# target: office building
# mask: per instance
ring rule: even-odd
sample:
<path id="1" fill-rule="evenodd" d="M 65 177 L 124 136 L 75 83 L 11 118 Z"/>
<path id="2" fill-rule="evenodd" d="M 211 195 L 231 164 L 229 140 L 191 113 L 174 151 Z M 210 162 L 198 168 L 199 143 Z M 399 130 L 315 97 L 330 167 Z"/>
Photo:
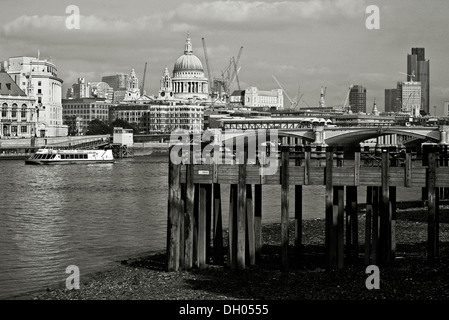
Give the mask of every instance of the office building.
<path id="1" fill-rule="evenodd" d="M 250 108 L 259 108 L 268 109 L 281 110 L 284 108 L 283 103 L 283 93 L 282 89 L 274 89 L 269 91 L 265 90 L 260 90 L 256 87 L 250 87 L 245 90 L 243 97 L 243 106 Z M 233 96 L 233 100 L 238 101 L 239 100 L 238 96 Z"/>
<path id="2" fill-rule="evenodd" d="M 95 119 L 100 120 L 105 123 L 108 123 L 109 117 L 109 109 L 113 106 L 112 102 L 105 99 L 89 98 L 83 98 L 79 99 L 62 99 L 63 112 L 63 116 L 66 122 L 66 126 L 73 126 L 73 121 L 77 122 L 76 127 L 76 135 L 82 135 L 86 133 L 88 128 L 89 122 Z"/>
<path id="3" fill-rule="evenodd" d="M 63 125 L 62 112 L 62 85 L 63 81 L 57 76 L 57 67 L 50 61 L 34 57 L 18 56 L 20 57 L 12 57 L 5 61 L 1 62 L 1 69 L 8 73 L 21 90 L 29 97 L 36 97 L 36 110 L 37 114 L 36 125 L 36 134 L 40 137 L 46 137 L 67 136 L 67 126 Z"/>
<path id="4" fill-rule="evenodd" d="M 36 97 L 33 95 L 28 97 L 25 93 L 13 80 L 7 72 L 0 72 L 0 107 L 1 105 L 0 120 L 1 125 L 0 136 L 1 139 L 16 138 L 30 138 L 35 136 L 37 123 L 37 110 Z"/>
<path id="5" fill-rule="evenodd" d="M 355 85 L 351 88 L 349 96 L 349 104 L 350 108 L 353 113 L 366 113 L 366 89 L 364 86 L 360 85 Z"/>
<path id="6" fill-rule="evenodd" d="M 401 110 L 400 105 L 398 99 L 398 89 L 396 88 L 394 89 L 385 89 L 385 112 L 400 112 Z"/>
<path id="7" fill-rule="evenodd" d="M 397 87 L 398 92 L 398 96 L 400 103 L 401 107 L 401 111 L 409 114 L 412 116 L 416 117 L 420 116 L 420 112 L 422 108 L 421 101 L 422 103 L 421 87 L 421 83 L 413 81 L 406 81 L 404 82 L 398 82 Z"/>
<path id="8" fill-rule="evenodd" d="M 430 111 L 430 61 L 425 59 L 425 48 L 412 48 L 412 53 L 407 55 L 407 81 L 410 82 L 411 81 L 420 82 L 421 86 L 421 107 L 423 111 L 428 115 Z"/>

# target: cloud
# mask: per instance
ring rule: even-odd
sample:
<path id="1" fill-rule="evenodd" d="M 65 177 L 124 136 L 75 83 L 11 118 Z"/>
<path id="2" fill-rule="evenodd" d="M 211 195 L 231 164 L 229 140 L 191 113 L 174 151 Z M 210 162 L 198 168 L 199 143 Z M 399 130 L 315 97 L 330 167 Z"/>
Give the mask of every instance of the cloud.
<path id="1" fill-rule="evenodd" d="M 243 1 L 220 0 L 216 1 L 207 1 L 199 3 L 184 3 L 176 12 L 176 17 L 192 23 L 208 21 L 216 24 L 243 25 L 249 28 L 256 26 L 267 26 L 271 27 L 274 25 L 284 26 L 293 22 L 299 23 L 303 20 L 311 20 L 326 23 L 326 18 L 332 17 L 336 17 L 340 19 L 353 18 L 364 14 L 364 10 L 363 1 L 353 0 L 319 0 L 297 1 L 276 1 L 272 2 L 264 1 Z"/>

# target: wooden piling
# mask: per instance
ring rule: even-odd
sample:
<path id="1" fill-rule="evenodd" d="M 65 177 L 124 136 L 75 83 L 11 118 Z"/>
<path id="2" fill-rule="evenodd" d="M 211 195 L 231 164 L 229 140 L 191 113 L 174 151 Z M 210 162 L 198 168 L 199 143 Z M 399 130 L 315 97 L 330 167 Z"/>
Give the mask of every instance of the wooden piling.
<path id="1" fill-rule="evenodd" d="M 198 232 L 197 241 L 197 266 L 200 268 L 205 266 L 206 262 L 206 258 L 207 222 L 207 186 L 204 184 L 199 184 L 199 203 L 198 218 L 197 223 L 198 227 L 197 234 Z"/>
<path id="2" fill-rule="evenodd" d="M 254 188 L 255 189 L 254 204 L 254 216 L 255 214 L 254 221 L 255 243 L 255 250 L 256 262 L 261 258 L 262 248 L 262 184 L 256 184 Z"/>
<path id="3" fill-rule="evenodd" d="M 185 232 L 184 259 L 184 267 L 188 269 L 192 268 L 193 262 L 194 222 L 194 200 L 195 192 L 194 179 L 193 149 L 192 145 L 190 148 L 189 157 L 190 161 L 186 166 L 186 188 L 184 225 Z"/>
<path id="4" fill-rule="evenodd" d="M 394 260 L 396 255 L 396 226 L 397 204 L 397 191 L 396 187 L 390 187 L 390 192 L 389 190 L 390 198 L 391 222 L 391 260 Z"/>
<path id="5" fill-rule="evenodd" d="M 167 236 L 167 251 L 168 263 L 167 267 L 168 271 L 176 271 L 179 269 L 180 239 L 180 233 L 179 223 L 181 212 L 181 201 L 180 178 L 180 164 L 175 164 L 169 159 L 168 186 L 169 190 L 168 205 Z M 170 154 L 172 150 L 170 147 Z"/>
<path id="6" fill-rule="evenodd" d="M 243 163 L 238 164 L 238 168 L 239 180 L 238 187 L 237 210 L 237 265 L 236 265 L 238 269 L 245 269 L 245 261 L 246 223 L 247 214 L 246 203 L 246 158 L 244 155 L 243 159 Z"/>
<path id="7" fill-rule="evenodd" d="M 295 226 L 295 248 L 297 256 L 301 258 L 302 252 L 302 214 L 303 216 L 302 207 L 303 202 L 302 198 L 303 188 L 301 184 L 295 184 L 295 216 L 294 222 Z M 295 161 L 295 166 L 297 167 L 301 166 L 300 154 L 301 152 L 301 146 L 297 145 L 295 147 L 295 154 L 296 158 Z"/>
<path id="8" fill-rule="evenodd" d="M 181 192 L 181 201 L 180 206 L 179 225 L 179 265 L 182 269 L 185 265 L 185 215 L 186 193 L 186 185 L 184 184 L 180 184 L 181 189 L 180 194 Z"/>
<path id="9" fill-rule="evenodd" d="M 365 264 L 389 264 L 393 261 L 396 249 L 395 228 L 397 187 L 421 187 L 425 192 L 428 208 L 428 240 L 427 253 L 429 261 L 434 261 L 439 254 L 439 199 L 445 196 L 444 184 L 447 174 L 445 154 L 439 157 L 436 149 L 426 146 L 424 163 L 426 168 L 412 163 L 412 152 L 408 148 L 403 169 L 390 163 L 389 149 L 382 149 L 382 168 L 361 166 L 359 151 L 354 153 L 354 166 L 347 169 L 338 167 L 344 164 L 340 148 L 335 159 L 334 148 L 327 146 L 324 163 L 316 154 L 311 160 L 311 147 L 305 148 L 303 163 L 299 157 L 300 146 L 295 146 L 295 167 L 290 168 L 290 147 L 284 145 L 281 150 L 279 171 L 265 177 L 256 173 L 263 174 L 257 162 L 253 166 L 254 158 L 249 165 L 245 154 L 238 163 L 220 164 L 191 163 L 177 164 L 170 161 L 168 176 L 167 255 L 167 270 L 174 271 L 183 268 L 189 269 L 193 266 L 202 267 L 211 262 L 221 265 L 224 261 L 221 198 L 221 184 L 230 184 L 230 196 L 227 264 L 236 270 L 257 263 L 262 251 L 262 185 L 281 185 L 281 270 L 288 270 L 289 222 L 289 184 L 295 185 L 295 215 L 295 251 L 300 254 L 302 243 L 302 194 L 304 185 L 324 185 L 326 206 L 325 245 L 327 264 L 331 267 L 343 268 L 345 263 L 358 262 L 358 241 L 357 188 L 367 186 L 365 248 Z M 247 151 L 240 146 L 239 153 Z M 190 157 L 194 158 L 192 147 Z M 319 168 L 325 164 L 327 168 Z"/>
<path id="10" fill-rule="evenodd" d="M 335 192 L 334 195 L 334 204 L 337 208 L 337 223 L 336 227 L 337 233 L 337 265 L 340 270 L 344 267 L 344 187 L 338 186 L 340 187 L 334 187 Z"/>
<path id="11" fill-rule="evenodd" d="M 373 187 L 369 186 L 367 187 L 366 198 L 366 210 L 365 233 L 365 265 L 370 265 L 371 263 L 371 244 L 372 230 L 373 196 Z"/>
<path id="12" fill-rule="evenodd" d="M 374 188 L 373 186 L 373 196 L 372 213 L 373 211 L 372 218 L 372 251 L 371 260 L 372 264 L 377 265 L 378 263 L 379 232 L 379 191 L 380 193 L 379 187 L 375 186 Z"/>
<path id="13" fill-rule="evenodd" d="M 346 254 L 348 262 L 353 263 L 357 262 L 358 252 L 358 228 L 357 205 L 357 187 L 353 186 L 347 186 L 346 189 Z"/>
<path id="14" fill-rule="evenodd" d="M 205 188 L 206 192 L 205 197 L 206 197 L 205 202 L 206 208 L 205 215 L 206 213 L 205 221 L 206 225 L 205 226 L 206 230 L 205 239 L 205 254 L 206 260 L 205 260 L 207 264 L 210 263 L 212 256 L 212 209 L 213 205 L 212 192 L 212 184 L 205 184 Z"/>
<path id="15" fill-rule="evenodd" d="M 428 212 L 428 252 L 427 257 L 429 262 L 434 262 L 437 255 L 436 234 L 436 195 L 435 191 L 436 187 L 436 156 L 435 151 L 437 151 L 433 148 L 428 152 L 428 156 L 427 181 L 427 190 Z"/>
<path id="16" fill-rule="evenodd" d="M 336 242 L 334 238 L 333 215 L 334 208 L 333 207 L 334 204 L 333 199 L 333 184 L 332 180 L 333 158 L 333 147 L 326 147 L 326 157 L 325 180 L 325 220 L 325 244 L 328 262 L 329 266 L 333 266 L 335 261 L 334 262 L 335 254 L 335 246 Z"/>
<path id="17" fill-rule="evenodd" d="M 379 243 L 380 255 L 379 257 L 382 264 L 389 264 L 391 256 L 391 212 L 389 194 L 390 179 L 389 178 L 390 167 L 389 164 L 389 150 L 386 148 L 382 148 L 382 167 L 381 190 L 381 199 L 379 215 L 380 219 L 380 230 Z"/>
<path id="18" fill-rule="evenodd" d="M 214 220 L 213 245 L 213 260 L 215 264 L 222 265 L 223 263 L 223 239 L 222 216 L 221 193 L 220 184 L 216 183 L 213 186 L 213 196 L 214 200 L 213 204 Z"/>
<path id="19" fill-rule="evenodd" d="M 246 206 L 247 211 L 246 218 L 247 216 L 246 225 L 246 261 L 250 266 L 255 265 L 256 261 L 255 248 L 255 239 L 254 216 L 253 200 L 252 191 L 252 185 L 247 185 L 246 194 L 247 201 Z"/>
<path id="20" fill-rule="evenodd" d="M 281 160 L 282 164 L 281 171 L 281 254 L 282 268 L 284 271 L 288 269 L 288 252 L 289 236 L 288 232 L 289 220 L 289 146 L 282 146 L 281 153 Z"/>
<path id="21" fill-rule="evenodd" d="M 237 227 L 237 192 L 238 186 L 235 184 L 230 184 L 230 203 L 229 207 L 228 230 L 228 265 L 232 268 L 236 268 L 237 258 L 237 231 L 236 233 Z"/>

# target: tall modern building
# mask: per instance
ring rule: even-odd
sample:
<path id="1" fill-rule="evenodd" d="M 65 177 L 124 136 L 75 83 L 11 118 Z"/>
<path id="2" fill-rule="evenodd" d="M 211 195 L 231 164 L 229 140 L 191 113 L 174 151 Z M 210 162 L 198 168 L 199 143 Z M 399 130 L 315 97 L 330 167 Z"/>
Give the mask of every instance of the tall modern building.
<path id="1" fill-rule="evenodd" d="M 421 83 L 421 107 L 423 111 L 429 114 L 430 110 L 430 61 L 425 59 L 425 48 L 412 48 L 412 53 L 407 55 L 407 82 L 413 81 Z"/>
<path id="2" fill-rule="evenodd" d="M 401 110 L 398 98 L 398 89 L 396 88 L 394 89 L 385 89 L 385 112 L 400 112 Z"/>
<path id="3" fill-rule="evenodd" d="M 127 89 L 128 79 L 128 74 L 118 73 L 117 74 L 108 76 L 103 76 L 102 78 L 102 82 L 106 82 L 114 91 L 121 90 L 125 90 Z"/>
<path id="4" fill-rule="evenodd" d="M 349 104 L 352 112 L 355 113 L 366 113 L 366 88 L 361 85 L 354 85 L 351 90 L 349 96 Z"/>
<path id="5" fill-rule="evenodd" d="M 399 100 L 401 104 L 401 111 L 407 113 L 408 113 L 412 116 L 419 116 L 422 109 L 421 104 L 422 100 L 421 83 L 413 81 L 408 81 L 404 82 L 398 82 L 397 87 L 398 94 Z"/>

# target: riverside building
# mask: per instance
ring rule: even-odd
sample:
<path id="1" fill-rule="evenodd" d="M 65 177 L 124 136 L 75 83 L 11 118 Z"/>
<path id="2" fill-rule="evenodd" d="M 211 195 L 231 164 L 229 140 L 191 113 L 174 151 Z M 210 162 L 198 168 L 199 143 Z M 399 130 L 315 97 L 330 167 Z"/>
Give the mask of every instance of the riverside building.
<path id="1" fill-rule="evenodd" d="M 109 115 L 109 109 L 115 105 L 110 101 L 105 99 L 89 98 L 83 98 L 79 99 L 62 99 L 63 111 L 63 116 L 67 126 L 73 126 L 74 120 L 76 124 L 76 135 L 82 135 L 86 133 L 90 121 L 97 119 L 105 123 L 108 123 Z"/>
<path id="2" fill-rule="evenodd" d="M 35 97 L 36 101 L 36 129 L 35 133 L 40 137 L 46 137 L 67 136 L 68 130 L 67 126 L 63 125 L 62 112 L 62 85 L 63 81 L 57 76 L 57 67 L 50 61 L 34 57 L 18 56 L 20 57 L 12 57 L 7 60 L 0 63 L 2 71 L 7 72 L 21 90 L 29 97 Z"/>
<path id="3" fill-rule="evenodd" d="M 16 138 L 30 138 L 35 136 L 36 132 L 37 119 L 36 104 L 36 99 L 33 95 L 29 96 L 24 92 L 6 72 L 0 72 L 0 107 L 1 105 L 0 120 L 1 125 L 0 136 L 1 139 Z"/>

